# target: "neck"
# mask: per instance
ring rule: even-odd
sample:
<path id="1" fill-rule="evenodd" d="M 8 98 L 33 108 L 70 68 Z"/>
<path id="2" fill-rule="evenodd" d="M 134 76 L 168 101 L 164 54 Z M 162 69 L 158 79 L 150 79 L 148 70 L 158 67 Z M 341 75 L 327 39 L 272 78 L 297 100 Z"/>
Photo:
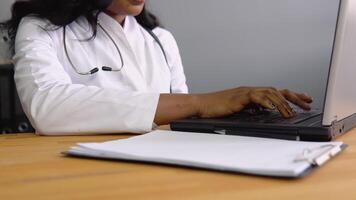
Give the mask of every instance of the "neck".
<path id="1" fill-rule="evenodd" d="M 106 11 L 105 13 L 112 17 L 114 19 L 120 24 L 122 25 L 120 26 L 123 26 L 125 21 L 126 15 L 122 15 L 113 13 L 109 11 Z"/>

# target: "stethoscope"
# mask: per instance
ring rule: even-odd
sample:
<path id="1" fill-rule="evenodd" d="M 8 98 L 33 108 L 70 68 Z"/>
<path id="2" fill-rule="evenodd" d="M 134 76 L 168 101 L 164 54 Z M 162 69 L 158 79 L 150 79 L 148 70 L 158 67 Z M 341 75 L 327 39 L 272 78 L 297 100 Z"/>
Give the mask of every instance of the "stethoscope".
<path id="1" fill-rule="evenodd" d="M 121 52 L 120 49 L 117 44 L 112 37 L 103 26 L 99 23 L 98 22 L 98 27 L 103 30 L 105 34 L 111 41 L 114 45 L 120 57 L 121 62 L 121 66 L 117 69 L 113 69 L 112 67 L 104 66 L 101 67 L 102 71 L 111 72 L 120 72 L 124 67 L 124 60 Z M 97 67 L 94 68 L 89 71 L 85 72 L 79 71 L 75 65 L 74 64 L 69 54 L 66 41 L 66 27 L 64 27 L 63 30 L 63 40 L 64 50 L 67 58 L 71 66 L 75 72 L 81 75 L 92 75 L 98 72 L 99 72 L 99 68 Z M 145 30 L 152 36 L 159 46 L 163 54 L 168 68 L 170 68 L 166 53 L 164 49 L 162 44 L 159 39 L 153 32 L 153 31 L 149 29 L 144 27 Z"/>

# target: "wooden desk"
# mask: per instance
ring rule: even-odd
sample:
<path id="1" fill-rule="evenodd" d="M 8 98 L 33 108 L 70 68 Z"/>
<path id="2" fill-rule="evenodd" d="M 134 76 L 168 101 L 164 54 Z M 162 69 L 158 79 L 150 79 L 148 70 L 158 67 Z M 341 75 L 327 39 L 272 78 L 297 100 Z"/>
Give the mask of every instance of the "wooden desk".
<path id="1" fill-rule="evenodd" d="M 200 199 L 204 200 L 211 199 L 234 199 L 238 200 L 247 199 L 273 199 L 277 200 L 292 199 L 304 200 L 309 199 L 318 199 L 323 200 L 334 199 L 356 199 L 356 129 L 339 139 L 350 145 L 345 152 L 309 176 L 299 180 L 288 180 L 258 177 L 184 168 L 155 165 L 73 158 L 61 156 L 60 152 L 64 151 L 77 142 L 87 142 L 111 140 L 129 137 L 131 135 L 90 136 L 68 137 L 42 137 L 31 134 L 17 135 L 0 135 L 0 199 L 112 199 L 165 199 Z"/>

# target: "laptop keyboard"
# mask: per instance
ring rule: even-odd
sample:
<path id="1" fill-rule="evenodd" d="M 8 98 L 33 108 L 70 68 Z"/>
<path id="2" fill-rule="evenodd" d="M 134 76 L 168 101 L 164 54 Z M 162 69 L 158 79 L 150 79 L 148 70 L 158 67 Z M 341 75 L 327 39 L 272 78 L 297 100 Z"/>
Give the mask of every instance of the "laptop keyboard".
<path id="1" fill-rule="evenodd" d="M 267 123 L 288 124 L 297 124 L 317 116 L 321 114 L 321 112 L 316 110 L 311 111 L 307 112 L 299 109 L 295 110 L 297 114 L 292 118 L 288 119 L 283 118 L 279 112 L 275 111 L 264 110 L 260 111 L 254 111 L 248 110 L 237 113 L 233 115 L 228 118 L 229 122 L 231 120 L 240 122 Z"/>

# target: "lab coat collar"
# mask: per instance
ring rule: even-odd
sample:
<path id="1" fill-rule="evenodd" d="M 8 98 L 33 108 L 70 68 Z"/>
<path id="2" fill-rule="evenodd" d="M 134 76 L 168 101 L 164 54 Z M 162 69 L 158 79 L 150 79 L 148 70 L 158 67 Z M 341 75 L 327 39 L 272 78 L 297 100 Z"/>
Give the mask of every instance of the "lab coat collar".
<path id="1" fill-rule="evenodd" d="M 144 38 L 142 34 L 142 29 L 136 20 L 136 18 L 132 16 L 126 16 L 123 26 L 119 23 L 113 18 L 105 13 L 101 13 L 98 17 L 98 21 L 103 27 L 108 29 L 108 31 L 112 31 L 113 36 L 117 35 L 117 39 L 121 40 L 127 49 L 122 52 L 126 52 L 127 56 L 131 57 L 133 62 L 139 67 L 140 63 L 135 51 L 133 50 L 136 43 L 144 42 Z M 126 71 L 131 69 L 131 73 L 137 73 L 136 77 L 141 77 L 142 80 L 144 80 L 144 76 L 141 70 L 135 70 L 126 67 Z M 147 90 L 147 86 L 144 82 L 138 83 L 136 84 L 140 84 L 140 88 L 143 88 Z"/>
<path id="2" fill-rule="evenodd" d="M 152 41 L 155 39 L 148 35 L 147 31 L 142 28 L 134 16 L 127 16 L 125 19 L 124 24 L 123 26 L 110 16 L 102 11 L 98 17 L 99 23 L 103 24 L 106 26 L 104 27 L 109 27 L 113 29 L 116 33 L 123 33 L 127 37 L 132 37 L 137 38 L 138 36 L 137 34 L 140 32 L 147 37 L 144 38 L 149 40 Z"/>
<path id="3" fill-rule="evenodd" d="M 104 24 L 107 26 L 109 26 L 114 29 L 118 31 L 121 31 L 125 33 L 125 35 L 127 35 L 135 31 L 137 27 L 137 22 L 134 16 L 127 16 L 124 21 L 124 24 L 122 25 L 113 18 L 107 14 L 103 12 L 99 14 L 98 19 L 99 23 Z"/>

